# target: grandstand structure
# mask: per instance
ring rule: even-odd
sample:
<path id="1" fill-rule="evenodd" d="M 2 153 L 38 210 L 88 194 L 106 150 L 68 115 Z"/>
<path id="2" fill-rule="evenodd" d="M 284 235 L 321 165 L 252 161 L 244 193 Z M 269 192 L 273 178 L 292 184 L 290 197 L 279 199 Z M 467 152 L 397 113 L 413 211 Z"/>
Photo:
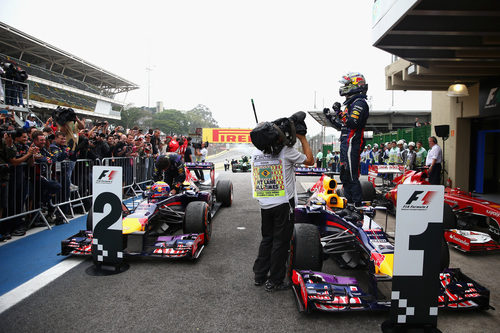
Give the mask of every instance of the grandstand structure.
<path id="1" fill-rule="evenodd" d="M 9 61 L 15 63 L 27 72 L 29 76 L 24 94 L 25 102 L 25 108 L 14 108 L 18 111 L 34 111 L 40 114 L 50 114 L 57 106 L 70 107 L 74 109 L 76 113 L 88 118 L 116 120 L 120 118 L 120 113 L 126 102 L 115 99 L 116 95 L 140 88 L 138 85 L 69 53 L 27 34 L 0 21 L 0 61 Z"/>

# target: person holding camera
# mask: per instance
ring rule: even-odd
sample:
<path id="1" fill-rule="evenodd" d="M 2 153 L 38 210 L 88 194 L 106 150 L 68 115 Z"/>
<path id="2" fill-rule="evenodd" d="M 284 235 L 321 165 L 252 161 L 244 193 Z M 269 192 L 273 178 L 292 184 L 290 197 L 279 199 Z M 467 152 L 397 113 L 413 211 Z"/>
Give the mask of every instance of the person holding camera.
<path id="1" fill-rule="evenodd" d="M 340 167 L 340 180 L 342 181 L 345 195 L 351 208 L 353 203 L 355 207 L 360 207 L 362 203 L 362 197 L 361 186 L 359 180 L 360 155 L 363 144 L 363 136 L 364 130 L 369 114 L 369 110 L 366 93 L 368 89 L 368 85 L 363 75 L 359 73 L 348 73 L 339 81 L 342 85 L 339 89 L 340 96 L 345 96 L 344 108 L 342 111 L 340 103 L 336 102 L 333 106 L 333 112 L 326 108 L 323 111 L 333 127 L 341 131 Z"/>
<path id="2" fill-rule="evenodd" d="M 254 278 L 254 285 L 260 286 L 265 284 L 265 289 L 269 292 L 290 289 L 290 284 L 284 281 L 286 273 L 286 264 L 290 242 L 292 237 L 294 220 L 293 213 L 297 200 L 295 173 L 295 164 L 313 165 L 315 161 L 310 146 L 305 137 L 306 127 L 304 122 L 305 112 L 299 115 L 296 114 L 289 118 L 282 118 L 272 123 L 267 122 L 258 124 L 251 133 L 252 142 L 257 149 L 252 156 L 252 189 L 254 198 L 258 199 L 261 211 L 261 231 L 262 239 L 259 247 L 258 254 L 253 266 Z M 293 148 L 296 139 L 300 140 L 304 154 Z"/>

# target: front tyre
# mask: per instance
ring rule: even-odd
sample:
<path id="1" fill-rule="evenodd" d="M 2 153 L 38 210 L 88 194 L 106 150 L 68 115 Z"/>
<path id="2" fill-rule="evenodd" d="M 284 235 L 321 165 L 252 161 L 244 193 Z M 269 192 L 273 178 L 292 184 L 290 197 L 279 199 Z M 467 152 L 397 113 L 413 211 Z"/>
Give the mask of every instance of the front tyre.
<path id="1" fill-rule="evenodd" d="M 292 269 L 299 270 L 304 270 L 321 271 L 322 267 L 322 246 L 318 229 L 315 225 L 304 223 L 299 223 L 294 225 L 294 229 L 291 243 L 290 256 L 290 272 Z"/>
<path id="2" fill-rule="evenodd" d="M 209 207 L 207 203 L 203 201 L 193 201 L 187 205 L 185 213 L 183 230 L 185 234 L 204 234 L 204 244 L 207 245 L 211 238 L 211 223 L 210 218 Z"/>
<path id="3" fill-rule="evenodd" d="M 231 181 L 229 180 L 222 180 L 217 182 L 216 187 L 216 198 L 217 202 L 221 202 L 223 207 L 231 207 L 234 196 L 233 198 L 233 186 Z"/>

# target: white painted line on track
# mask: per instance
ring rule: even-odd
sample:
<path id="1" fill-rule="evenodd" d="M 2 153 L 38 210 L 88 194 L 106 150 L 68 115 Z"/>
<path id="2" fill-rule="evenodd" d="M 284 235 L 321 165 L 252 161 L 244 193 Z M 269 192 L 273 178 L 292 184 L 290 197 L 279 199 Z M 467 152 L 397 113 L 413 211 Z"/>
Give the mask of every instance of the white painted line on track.
<path id="1" fill-rule="evenodd" d="M 80 258 L 77 257 L 73 258 L 68 258 L 21 285 L 5 294 L 0 297 L 0 314 L 32 294 L 39 290 L 65 273 L 85 260 L 85 258 Z"/>

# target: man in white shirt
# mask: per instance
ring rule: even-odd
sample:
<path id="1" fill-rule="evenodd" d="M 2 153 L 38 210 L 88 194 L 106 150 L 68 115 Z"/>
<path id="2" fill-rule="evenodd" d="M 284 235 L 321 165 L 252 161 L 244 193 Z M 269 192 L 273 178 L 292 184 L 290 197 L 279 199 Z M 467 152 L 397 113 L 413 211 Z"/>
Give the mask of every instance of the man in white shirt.
<path id="1" fill-rule="evenodd" d="M 289 246 L 293 231 L 293 210 L 297 202 L 297 197 L 295 185 L 295 164 L 314 165 L 314 156 L 304 135 L 296 134 L 297 138 L 301 143 L 305 155 L 291 147 L 285 146 L 273 156 L 257 149 L 252 156 L 252 172 L 253 180 L 252 184 L 254 195 L 258 200 L 261 210 L 261 230 L 262 238 L 253 268 L 255 276 L 255 286 L 265 285 L 266 291 L 277 291 L 289 289 L 290 285 L 284 282 Z"/>
<path id="2" fill-rule="evenodd" d="M 442 151 L 437 142 L 437 138 L 433 136 L 428 138 L 429 145 L 430 149 L 427 155 L 426 162 L 426 166 L 429 167 L 428 171 L 428 175 L 429 183 L 433 185 L 440 185 L 440 179 L 442 167 Z"/>

